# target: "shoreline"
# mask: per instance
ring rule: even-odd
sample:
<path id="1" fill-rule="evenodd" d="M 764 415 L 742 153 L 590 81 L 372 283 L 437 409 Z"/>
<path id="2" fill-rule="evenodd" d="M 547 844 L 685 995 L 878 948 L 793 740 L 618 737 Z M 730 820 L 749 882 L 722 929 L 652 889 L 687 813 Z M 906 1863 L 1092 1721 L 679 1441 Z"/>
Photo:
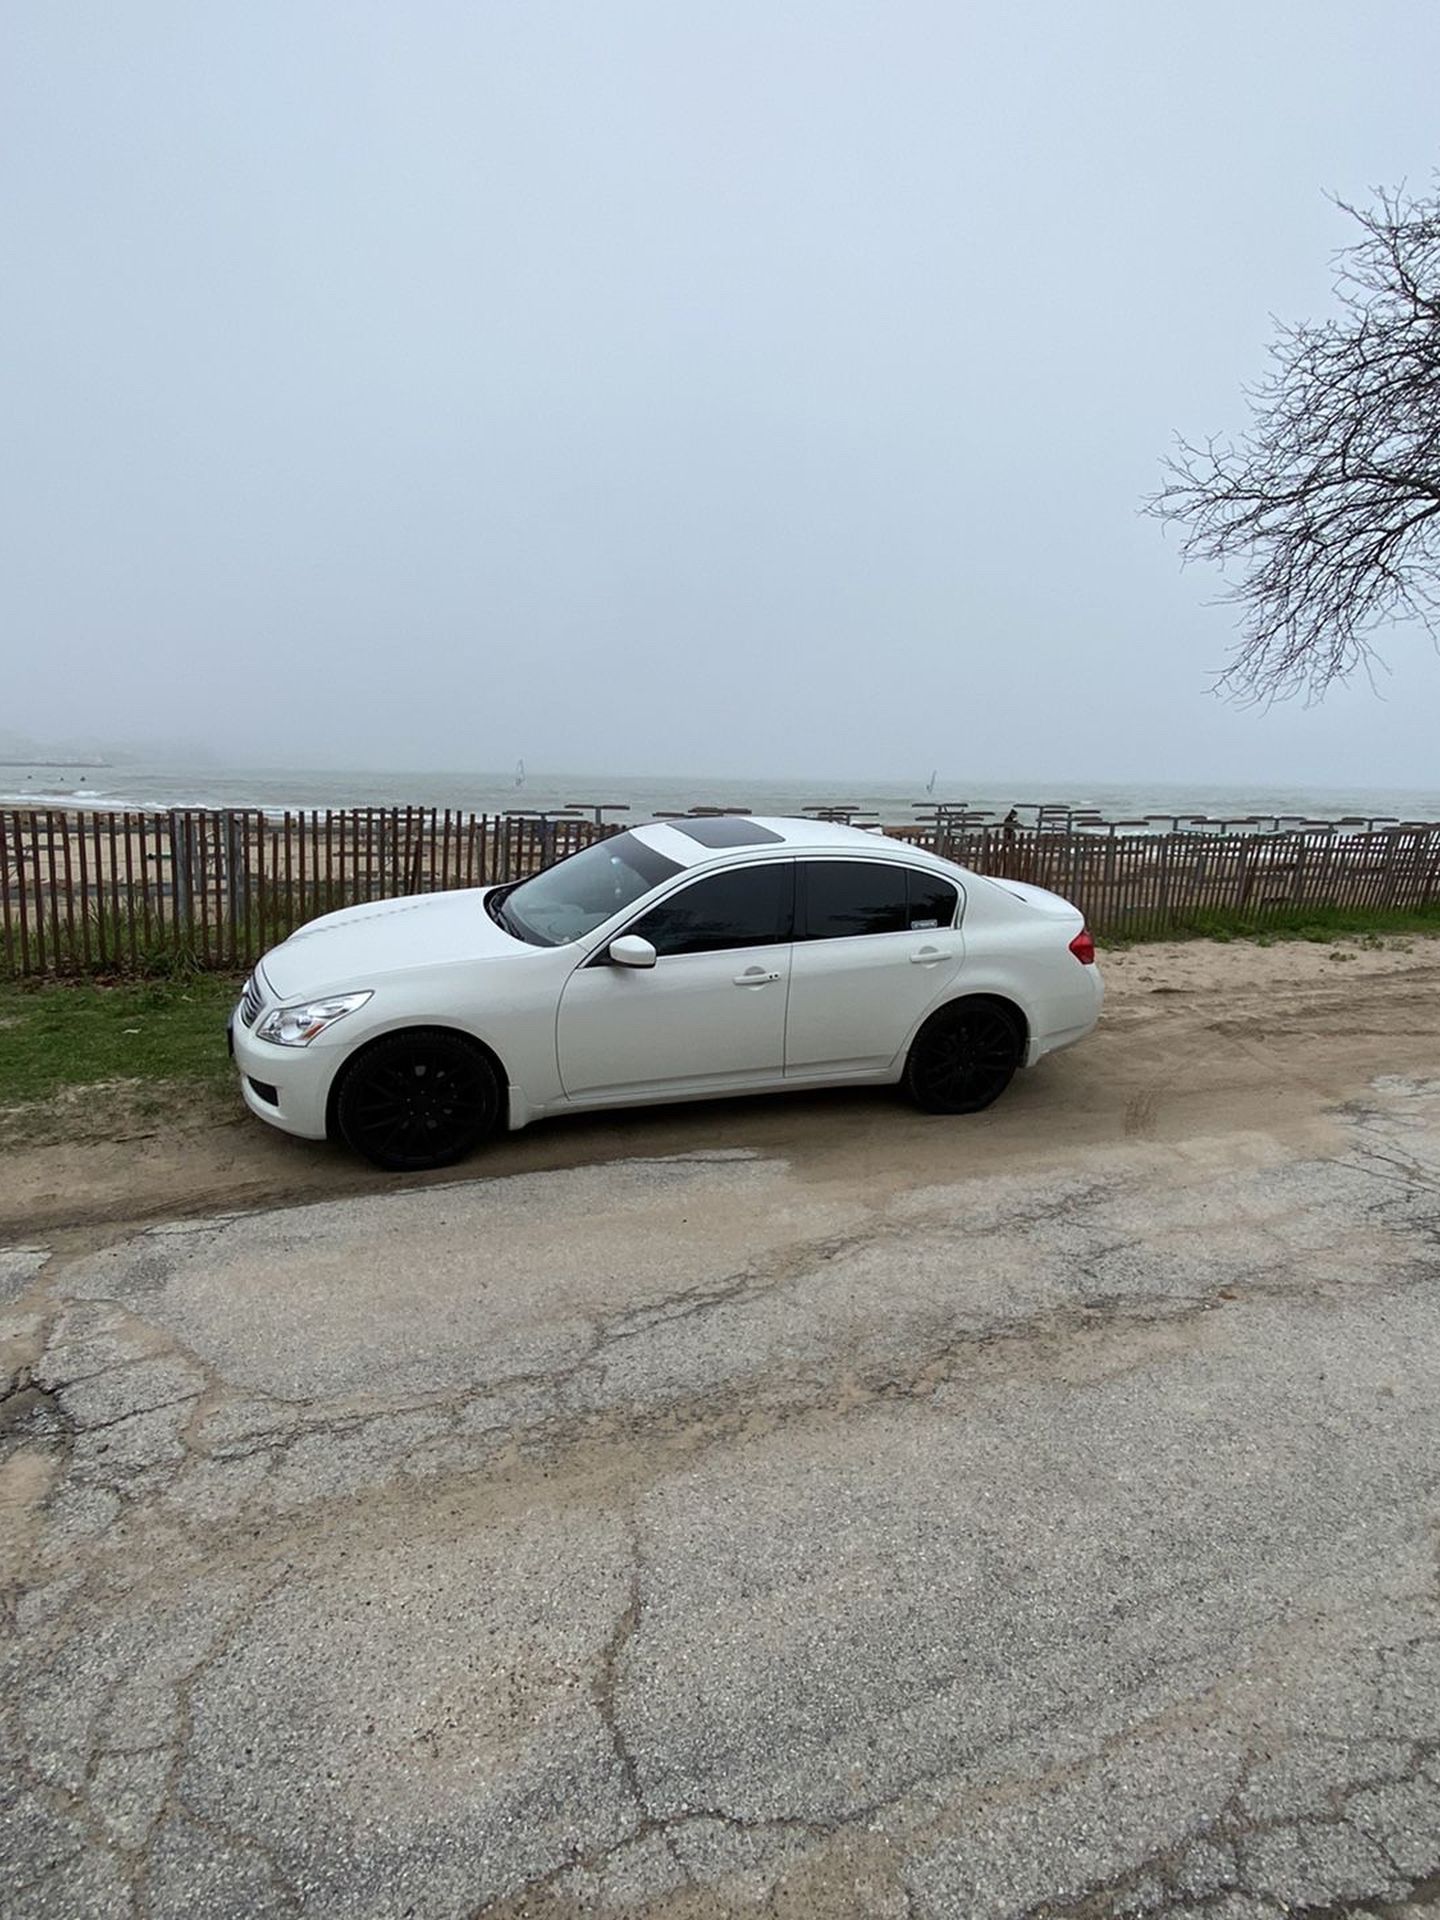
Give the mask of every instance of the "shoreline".
<path id="1" fill-rule="evenodd" d="M 604 807 L 610 817 L 632 822 L 697 806 L 743 809 L 759 814 L 793 815 L 818 806 L 847 806 L 892 825 L 914 820 L 939 807 L 992 813 L 999 820 L 1013 807 L 1094 812 L 1112 820 L 1175 816 L 1221 818 L 1440 820 L 1440 787 L 1353 786 L 1346 784 L 1067 780 L 1030 778 L 980 779 L 961 774 L 913 781 L 874 777 L 577 774 L 563 769 L 531 772 L 523 780 L 495 770 L 219 768 L 50 761 L 0 763 L 0 808 L 113 812 L 259 811 L 271 820 L 302 812 L 419 807 L 492 814 L 513 811 L 562 813 L 573 807 Z M 76 779 L 53 778 L 68 767 Z M 18 778 L 27 770 L 43 778 Z"/>

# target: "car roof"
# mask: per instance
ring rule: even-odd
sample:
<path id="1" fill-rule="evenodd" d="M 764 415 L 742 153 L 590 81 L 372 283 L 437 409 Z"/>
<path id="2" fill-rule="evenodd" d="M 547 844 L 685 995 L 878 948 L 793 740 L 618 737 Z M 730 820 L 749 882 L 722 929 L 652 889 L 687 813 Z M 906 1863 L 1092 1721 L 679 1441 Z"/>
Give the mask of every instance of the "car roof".
<path id="1" fill-rule="evenodd" d="M 753 839 L 719 848 L 705 846 L 685 830 L 691 821 L 653 821 L 629 830 L 644 843 L 683 867 L 790 856 L 799 850 L 808 853 L 844 853 L 859 857 L 897 858 L 954 872 L 953 864 L 909 842 L 875 829 L 864 829 L 824 820 L 746 815 L 732 817 L 737 827 L 748 826 L 764 831 Z"/>

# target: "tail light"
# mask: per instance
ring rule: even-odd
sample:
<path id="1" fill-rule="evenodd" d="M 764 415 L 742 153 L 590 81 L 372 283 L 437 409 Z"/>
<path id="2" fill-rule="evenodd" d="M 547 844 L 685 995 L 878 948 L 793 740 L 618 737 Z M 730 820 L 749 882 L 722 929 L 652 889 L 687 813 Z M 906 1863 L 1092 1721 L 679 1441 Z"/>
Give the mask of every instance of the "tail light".
<path id="1" fill-rule="evenodd" d="M 1069 943 L 1069 950 L 1082 964 L 1091 965 L 1095 964 L 1096 952 L 1093 937 L 1087 928 L 1083 928 Z"/>

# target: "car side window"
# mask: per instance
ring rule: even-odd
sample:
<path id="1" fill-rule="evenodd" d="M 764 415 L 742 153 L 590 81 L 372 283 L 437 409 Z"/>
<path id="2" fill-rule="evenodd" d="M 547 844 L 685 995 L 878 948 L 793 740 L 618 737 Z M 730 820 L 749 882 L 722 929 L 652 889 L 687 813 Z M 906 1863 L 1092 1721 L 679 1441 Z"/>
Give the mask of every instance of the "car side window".
<path id="1" fill-rule="evenodd" d="M 905 932 L 953 925 L 958 898 L 957 888 L 942 878 L 880 861 L 813 861 L 804 863 L 800 936 L 807 941 Z"/>
<path id="2" fill-rule="evenodd" d="M 958 902 L 958 888 L 943 877 L 913 869 L 907 869 L 908 885 L 908 924 L 911 931 L 930 928 L 947 928 L 954 925 Z"/>
<path id="3" fill-rule="evenodd" d="M 727 870 L 702 878 L 663 901 L 626 930 L 651 942 L 660 957 L 780 944 L 790 941 L 795 867 L 790 861 L 774 861 Z"/>
<path id="4" fill-rule="evenodd" d="M 908 910 L 906 873 L 903 868 L 879 861 L 816 860 L 804 863 L 804 896 L 803 938 L 810 940 L 830 939 L 906 931 Z"/>

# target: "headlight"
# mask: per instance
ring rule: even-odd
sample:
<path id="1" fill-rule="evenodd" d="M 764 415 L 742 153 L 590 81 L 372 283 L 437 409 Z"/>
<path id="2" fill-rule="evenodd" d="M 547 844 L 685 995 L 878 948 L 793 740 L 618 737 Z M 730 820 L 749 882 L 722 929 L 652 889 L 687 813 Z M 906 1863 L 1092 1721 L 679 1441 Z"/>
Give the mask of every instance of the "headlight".
<path id="1" fill-rule="evenodd" d="M 303 1047 L 334 1023 L 367 1002 L 373 996 L 369 990 L 273 1010 L 256 1029 L 257 1037 L 281 1046 Z"/>

